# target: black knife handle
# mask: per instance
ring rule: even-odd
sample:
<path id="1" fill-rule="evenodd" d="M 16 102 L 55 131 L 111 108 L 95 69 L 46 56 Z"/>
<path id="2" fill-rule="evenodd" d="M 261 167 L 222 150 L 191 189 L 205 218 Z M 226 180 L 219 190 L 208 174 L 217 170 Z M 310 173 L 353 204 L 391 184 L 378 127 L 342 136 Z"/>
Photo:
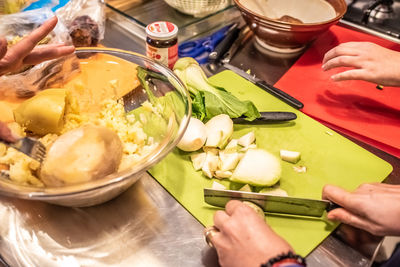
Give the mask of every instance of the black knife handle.
<path id="1" fill-rule="evenodd" d="M 243 124 L 256 125 L 272 123 L 289 121 L 293 120 L 297 118 L 296 114 L 292 112 L 260 112 L 260 117 L 252 121 L 247 120 L 243 117 L 238 118 L 234 118 L 232 119 L 235 124 Z"/>
<path id="2" fill-rule="evenodd" d="M 291 106 L 297 109 L 300 109 L 304 107 L 304 104 L 298 100 L 288 94 L 277 88 L 263 81 L 257 81 L 256 84 L 258 86 L 276 97 L 280 99 Z"/>
<path id="3" fill-rule="evenodd" d="M 338 208 L 342 208 L 341 206 L 335 203 L 331 202 L 330 203 L 329 205 L 326 209 L 327 213 L 328 212 Z"/>
<path id="4" fill-rule="evenodd" d="M 240 29 L 236 27 L 237 28 L 235 28 L 229 32 L 227 34 L 221 42 L 216 46 L 214 51 L 209 54 L 209 62 L 213 63 L 218 62 L 222 57 L 229 49 L 238 36 L 240 31 Z"/>

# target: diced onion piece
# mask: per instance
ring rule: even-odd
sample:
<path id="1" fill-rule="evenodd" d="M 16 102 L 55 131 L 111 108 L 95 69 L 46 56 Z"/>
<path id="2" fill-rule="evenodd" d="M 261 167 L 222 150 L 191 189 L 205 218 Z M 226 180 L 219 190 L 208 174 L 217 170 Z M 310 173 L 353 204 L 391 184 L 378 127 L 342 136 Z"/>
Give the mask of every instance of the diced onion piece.
<path id="1" fill-rule="evenodd" d="M 239 138 L 238 140 L 238 144 L 244 147 L 248 147 L 249 146 L 253 143 L 255 142 L 255 136 L 254 131 L 252 131 Z"/>
<path id="2" fill-rule="evenodd" d="M 203 166 L 206 159 L 206 153 L 202 152 L 203 153 L 197 153 L 190 156 L 191 160 L 193 164 L 194 169 L 197 171 L 201 169 L 202 169 Z"/>
<path id="3" fill-rule="evenodd" d="M 247 184 L 245 185 L 239 189 L 239 191 L 250 192 L 252 192 L 252 190 L 249 184 Z"/>
<path id="4" fill-rule="evenodd" d="M 279 159 L 272 154 L 264 150 L 260 149 L 249 149 L 245 154 L 234 171 L 232 177 L 231 175 L 230 180 L 234 182 L 245 183 L 252 185 L 259 186 L 271 186 L 278 182 L 280 178 L 281 174 L 281 165 Z"/>
<path id="5" fill-rule="evenodd" d="M 203 151 L 207 153 L 211 153 L 215 155 L 218 155 L 219 154 L 219 150 L 217 148 L 211 147 L 203 147 Z"/>
<path id="6" fill-rule="evenodd" d="M 222 184 L 215 181 L 213 181 L 212 185 L 212 189 L 222 190 L 226 190 L 226 186 L 222 185 Z"/>
<path id="7" fill-rule="evenodd" d="M 271 195 L 282 196 L 288 196 L 287 192 L 284 190 L 278 187 L 267 187 L 260 190 L 259 193 L 263 193 Z"/>
<path id="8" fill-rule="evenodd" d="M 231 136 L 233 132 L 233 122 L 229 116 L 225 114 L 221 114 L 212 118 L 205 124 L 207 135 L 207 140 L 205 146 L 210 147 L 217 147 L 221 148 L 225 146 L 226 142 L 228 141 Z"/>
<path id="9" fill-rule="evenodd" d="M 214 175 L 215 177 L 221 179 L 228 178 L 232 176 L 232 172 L 230 171 L 225 171 L 217 170 Z"/>
<path id="10" fill-rule="evenodd" d="M 299 173 L 305 173 L 307 170 L 306 166 L 293 166 L 294 171 L 295 171 Z"/>
<path id="11" fill-rule="evenodd" d="M 241 152 L 245 152 L 250 149 L 256 149 L 257 148 L 256 144 L 250 144 L 249 146 L 241 148 L 239 151 Z"/>
<path id="12" fill-rule="evenodd" d="M 219 154 L 220 161 L 219 162 L 219 170 L 224 171 L 226 171 L 235 169 L 240 159 L 240 157 L 239 153 L 228 153 L 225 151 L 220 151 Z"/>
<path id="13" fill-rule="evenodd" d="M 209 152 L 207 153 L 206 154 L 206 158 L 204 163 L 202 167 L 202 170 L 205 176 L 211 178 L 213 177 L 213 173 L 218 169 L 219 159 L 220 158 L 216 155 L 210 152 Z"/>
<path id="14" fill-rule="evenodd" d="M 300 160 L 301 156 L 301 153 L 296 151 L 282 150 L 280 150 L 280 156 L 282 160 L 292 163 L 296 163 Z"/>
<path id="15" fill-rule="evenodd" d="M 237 152 L 238 140 L 239 139 L 232 139 L 227 145 L 225 148 L 225 151 L 230 152 Z"/>

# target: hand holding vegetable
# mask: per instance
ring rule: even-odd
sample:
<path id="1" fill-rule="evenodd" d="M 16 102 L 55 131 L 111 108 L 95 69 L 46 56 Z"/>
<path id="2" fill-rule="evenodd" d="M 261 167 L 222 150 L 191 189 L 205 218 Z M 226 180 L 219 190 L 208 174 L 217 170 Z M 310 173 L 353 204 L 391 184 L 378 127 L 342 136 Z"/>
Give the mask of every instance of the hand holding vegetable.
<path id="1" fill-rule="evenodd" d="M 323 70 L 326 71 L 340 67 L 348 67 L 352 69 L 342 71 L 330 77 L 335 81 L 352 80 L 362 80 L 387 86 L 400 86 L 400 68 L 398 67 L 400 60 L 400 52 L 394 51 L 369 42 L 347 42 L 339 45 L 326 53 L 323 60 Z"/>
<path id="2" fill-rule="evenodd" d="M 257 267 L 266 262 L 270 259 L 279 255 L 293 250 L 289 244 L 272 230 L 265 222 L 263 218 L 258 214 L 249 206 L 239 201 L 234 200 L 227 203 L 226 207 L 226 211 L 216 211 L 214 218 L 215 227 L 220 231 L 213 234 L 211 241 L 216 249 L 218 254 L 219 262 L 221 266 L 228 266 L 232 267 L 239 266 Z"/>
<path id="3" fill-rule="evenodd" d="M 55 44 L 36 46 L 38 42 L 39 42 L 53 30 L 57 23 L 57 17 L 53 17 L 47 21 L 42 25 L 9 49 L 7 49 L 7 42 L 4 38 L 0 38 L 0 76 L 20 69 L 25 65 L 33 65 L 48 60 L 53 59 L 70 54 L 74 51 L 74 46 L 67 46 L 63 44 Z"/>
<path id="4" fill-rule="evenodd" d="M 363 184 L 352 193 L 348 192 L 341 188 L 330 185 L 326 185 L 323 190 L 323 198 L 330 200 L 344 208 L 338 208 L 328 213 L 328 219 L 335 220 L 363 229 L 375 235 L 383 236 L 386 235 L 392 235 L 396 236 L 400 235 L 400 224 L 398 223 L 400 219 L 400 185 L 394 185 L 375 183 L 370 184 Z"/>

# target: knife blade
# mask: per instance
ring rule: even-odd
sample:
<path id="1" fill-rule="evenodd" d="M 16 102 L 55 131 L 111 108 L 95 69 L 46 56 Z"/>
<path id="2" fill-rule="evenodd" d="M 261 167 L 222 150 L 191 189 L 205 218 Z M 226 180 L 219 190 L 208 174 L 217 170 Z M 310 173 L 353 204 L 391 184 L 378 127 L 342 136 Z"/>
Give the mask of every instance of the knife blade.
<path id="1" fill-rule="evenodd" d="M 274 213 L 296 215 L 315 217 L 321 217 L 325 212 L 341 207 L 336 204 L 326 200 L 320 200 L 303 198 L 299 198 L 283 196 L 278 196 L 260 193 L 226 190 L 213 189 L 209 188 L 204 188 L 204 198 L 205 202 L 211 205 L 224 208 L 227 202 L 231 200 L 249 201 L 261 207 L 265 211 L 263 212 Z"/>
<path id="2" fill-rule="evenodd" d="M 239 124 L 258 125 L 272 123 L 280 122 L 284 122 L 293 120 L 297 118 L 296 114 L 292 112 L 284 112 L 275 111 L 271 112 L 260 112 L 260 117 L 255 119 L 252 121 L 247 120 L 243 117 L 235 118 L 232 119 L 235 124 Z"/>
<path id="3" fill-rule="evenodd" d="M 283 91 L 252 75 L 249 74 L 241 69 L 226 62 L 221 61 L 224 67 L 236 73 L 237 74 L 253 83 L 259 87 L 288 104 L 297 109 L 300 109 L 304 107 L 304 104 L 295 98 L 291 96 Z"/>

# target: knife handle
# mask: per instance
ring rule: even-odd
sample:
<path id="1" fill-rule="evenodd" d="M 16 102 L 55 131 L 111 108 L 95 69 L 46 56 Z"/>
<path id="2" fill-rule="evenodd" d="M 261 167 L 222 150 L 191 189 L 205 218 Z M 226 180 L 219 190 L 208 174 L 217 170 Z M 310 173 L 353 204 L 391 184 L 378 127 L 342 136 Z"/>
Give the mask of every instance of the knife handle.
<path id="1" fill-rule="evenodd" d="M 296 114 L 292 112 L 260 112 L 260 117 L 255 119 L 252 121 L 247 120 L 243 117 L 235 118 L 232 119 L 235 124 L 259 125 L 271 123 L 276 123 L 289 121 L 293 120 L 297 118 Z"/>
<path id="2" fill-rule="evenodd" d="M 338 208 L 342 208 L 341 206 L 335 203 L 331 202 L 330 203 L 329 205 L 326 209 L 326 211 L 329 212 L 333 210 Z"/>
<path id="3" fill-rule="evenodd" d="M 276 97 L 280 99 L 291 106 L 297 109 L 300 109 L 304 107 L 304 104 L 295 98 L 286 93 L 279 89 L 263 81 L 257 81 L 256 84 L 258 86 Z"/>
<path id="4" fill-rule="evenodd" d="M 210 53 L 208 58 L 210 63 L 218 62 L 222 57 L 228 50 L 239 35 L 240 29 L 236 27 L 237 28 L 235 28 L 229 32 L 227 34 L 224 38 L 215 48 L 215 50 Z"/>

